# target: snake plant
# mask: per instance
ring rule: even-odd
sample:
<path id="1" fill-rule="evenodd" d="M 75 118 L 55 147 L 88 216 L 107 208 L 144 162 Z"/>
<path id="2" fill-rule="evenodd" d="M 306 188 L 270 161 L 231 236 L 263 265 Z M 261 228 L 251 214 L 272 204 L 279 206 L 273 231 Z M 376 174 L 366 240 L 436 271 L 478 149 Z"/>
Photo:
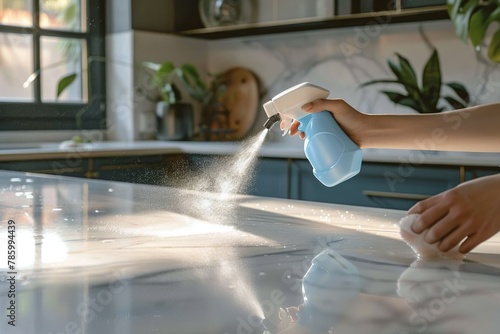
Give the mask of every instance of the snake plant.
<path id="1" fill-rule="evenodd" d="M 442 78 L 438 53 L 435 48 L 423 70 L 421 82 L 419 84 L 415 70 L 407 59 L 401 55 L 397 53 L 398 63 L 388 59 L 388 66 L 396 77 L 395 79 L 372 80 L 361 85 L 363 87 L 374 84 L 397 84 L 403 86 L 405 93 L 384 90 L 380 91 L 387 96 L 392 102 L 415 110 L 420 113 L 437 113 L 447 109 L 438 103 L 442 99 L 447 102 L 452 109 L 457 109 L 466 107 L 470 101 L 469 93 L 463 85 L 457 82 L 451 82 L 443 83 Z M 442 91 L 443 86 L 447 87 L 457 96 L 443 95 Z"/>

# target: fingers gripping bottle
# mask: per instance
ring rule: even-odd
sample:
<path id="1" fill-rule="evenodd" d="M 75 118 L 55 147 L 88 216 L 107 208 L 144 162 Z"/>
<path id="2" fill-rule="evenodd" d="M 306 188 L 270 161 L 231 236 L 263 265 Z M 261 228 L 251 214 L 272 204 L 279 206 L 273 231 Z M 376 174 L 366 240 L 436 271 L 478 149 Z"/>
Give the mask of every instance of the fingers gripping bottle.
<path id="1" fill-rule="evenodd" d="M 329 91 L 324 88 L 305 82 L 288 89 L 279 94 L 263 105 L 265 112 L 269 118 L 263 126 L 269 129 L 277 122 L 283 119 L 291 118 L 300 122 L 299 131 L 305 132 L 304 151 L 306 156 L 313 168 L 313 173 L 318 180 L 326 186 L 332 187 L 347 180 L 360 172 L 362 158 L 362 151 L 342 130 L 329 111 L 323 111 L 316 113 L 308 113 L 301 110 L 302 105 L 315 100 L 329 97 Z"/>

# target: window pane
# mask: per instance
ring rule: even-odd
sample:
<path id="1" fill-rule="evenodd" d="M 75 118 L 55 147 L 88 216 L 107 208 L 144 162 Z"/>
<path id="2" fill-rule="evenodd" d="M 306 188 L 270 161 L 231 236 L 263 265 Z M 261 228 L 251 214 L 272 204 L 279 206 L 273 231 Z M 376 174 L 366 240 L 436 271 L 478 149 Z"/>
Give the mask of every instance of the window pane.
<path id="1" fill-rule="evenodd" d="M 81 5 L 85 5 L 85 0 L 40 0 L 40 27 L 48 29 L 54 29 L 74 31 L 84 31 L 86 24 L 82 24 L 82 19 L 86 14 L 83 9 L 86 7 Z"/>
<path id="2" fill-rule="evenodd" d="M 31 35 L 27 35 L 8 33 L 0 33 L 0 101 L 33 101 L 34 97 L 33 88 L 28 85 L 25 89 L 23 85 L 29 78 L 33 72 L 32 47 L 33 49 Z"/>
<path id="3" fill-rule="evenodd" d="M 76 39 L 49 37 L 41 37 L 41 81 L 42 101 L 79 102 L 83 102 L 87 100 L 87 94 L 86 90 L 87 84 L 87 69 L 84 40 Z M 75 81 L 71 82 L 59 97 L 57 97 L 58 84 L 65 78 L 71 75 L 76 75 Z M 82 60 L 85 60 L 85 64 L 82 64 Z M 85 69 L 82 73 L 82 66 Z"/>
<path id="4" fill-rule="evenodd" d="M 0 24 L 20 26 L 32 26 L 33 22 L 32 17 L 32 0 L 0 0 Z"/>

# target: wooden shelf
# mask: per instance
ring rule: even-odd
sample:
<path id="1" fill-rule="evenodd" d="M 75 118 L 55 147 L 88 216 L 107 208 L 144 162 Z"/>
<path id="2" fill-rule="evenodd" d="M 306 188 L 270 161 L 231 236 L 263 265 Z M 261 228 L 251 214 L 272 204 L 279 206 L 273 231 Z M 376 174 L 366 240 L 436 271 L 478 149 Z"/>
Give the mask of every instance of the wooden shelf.
<path id="1" fill-rule="evenodd" d="M 284 33 L 337 28 L 360 26 L 371 24 L 391 24 L 441 20 L 449 18 L 446 6 L 435 6 L 431 7 L 414 9 L 406 9 L 399 11 L 382 11 L 378 12 L 336 16 L 328 18 L 314 18 L 287 20 L 246 24 L 205 28 L 177 32 L 177 34 L 183 36 L 210 40 L 252 36 Z"/>

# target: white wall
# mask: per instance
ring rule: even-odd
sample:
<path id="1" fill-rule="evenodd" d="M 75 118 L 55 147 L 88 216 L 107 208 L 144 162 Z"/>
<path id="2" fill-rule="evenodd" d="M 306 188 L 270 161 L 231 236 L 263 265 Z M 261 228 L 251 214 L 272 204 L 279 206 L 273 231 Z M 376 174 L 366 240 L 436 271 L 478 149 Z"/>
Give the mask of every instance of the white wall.
<path id="1" fill-rule="evenodd" d="M 107 135 L 108 139 L 119 141 L 130 141 L 134 140 L 133 93 L 133 65 L 134 60 L 133 51 L 133 31 L 127 31 L 108 35 L 106 39 L 106 54 L 107 58 L 106 67 L 107 123 L 108 128 Z"/>

